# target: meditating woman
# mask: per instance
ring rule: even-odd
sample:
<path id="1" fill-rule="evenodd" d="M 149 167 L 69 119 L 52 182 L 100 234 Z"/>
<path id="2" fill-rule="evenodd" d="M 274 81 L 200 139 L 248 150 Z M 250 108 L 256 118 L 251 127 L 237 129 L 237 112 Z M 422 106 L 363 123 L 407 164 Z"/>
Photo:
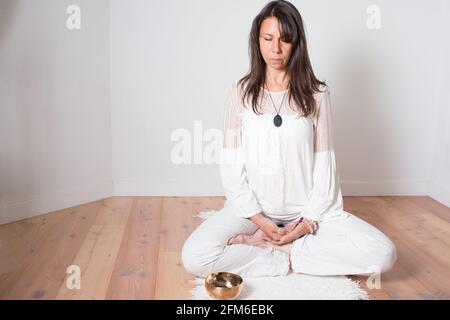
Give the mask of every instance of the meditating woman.
<path id="1" fill-rule="evenodd" d="M 224 208 L 216 212 L 202 223 L 185 241 L 182 251 L 182 262 L 187 271 L 201 277 L 216 271 L 226 271 L 252 277 L 285 275 L 290 271 L 314 275 L 367 275 L 384 272 L 391 269 L 397 258 L 395 246 L 389 238 L 377 228 L 344 210 L 334 152 L 330 88 L 315 77 L 308 54 L 305 34 L 301 16 L 295 6 L 286 1 L 272 1 L 266 5 L 253 21 L 250 36 L 250 52 L 251 66 L 249 74 L 230 86 L 225 106 L 223 147 L 221 151 L 220 172 L 226 195 Z"/>

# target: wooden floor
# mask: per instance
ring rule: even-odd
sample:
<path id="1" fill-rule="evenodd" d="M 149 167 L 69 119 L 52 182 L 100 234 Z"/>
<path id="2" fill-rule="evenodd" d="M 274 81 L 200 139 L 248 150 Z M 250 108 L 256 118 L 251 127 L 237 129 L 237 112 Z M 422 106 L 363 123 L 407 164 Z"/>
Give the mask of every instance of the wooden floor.
<path id="1" fill-rule="evenodd" d="M 0 226 L 0 299 L 188 299 L 191 277 L 181 265 L 180 252 L 183 242 L 202 220 L 193 216 L 196 212 L 222 209 L 224 202 L 224 197 L 113 197 L 21 221 Z M 368 290 L 372 299 L 450 299 L 450 209 L 427 197 L 344 197 L 344 208 L 379 228 L 394 241 L 398 250 L 398 260 L 394 268 L 381 276 L 381 289 Z M 78 265 L 81 270 L 81 289 L 68 289 L 66 285 L 66 268 L 71 265 Z M 365 287 L 366 277 L 351 277 Z"/>

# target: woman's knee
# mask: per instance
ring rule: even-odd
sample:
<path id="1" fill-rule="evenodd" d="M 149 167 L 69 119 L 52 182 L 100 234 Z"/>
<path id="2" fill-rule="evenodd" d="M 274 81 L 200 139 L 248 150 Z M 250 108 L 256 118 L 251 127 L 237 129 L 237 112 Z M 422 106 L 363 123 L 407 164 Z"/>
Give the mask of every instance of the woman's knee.
<path id="1" fill-rule="evenodd" d="M 395 245 L 387 238 L 383 241 L 378 240 L 374 240 L 376 247 L 371 246 L 366 249 L 367 252 L 371 252 L 368 258 L 371 264 L 367 268 L 367 275 L 378 273 L 383 273 L 392 269 L 397 259 L 397 251 Z"/>
<path id="2" fill-rule="evenodd" d="M 393 242 L 388 239 L 384 242 L 383 247 L 383 254 L 379 255 L 376 259 L 381 273 L 388 271 L 392 269 L 397 259 L 397 251 L 396 247 Z"/>
<path id="3" fill-rule="evenodd" d="M 222 251 L 221 246 L 218 246 L 213 243 L 209 242 L 196 242 L 195 239 L 189 238 L 184 242 L 182 249 L 181 254 L 182 263 L 186 271 L 200 277 L 205 277 L 210 271 L 213 265 Z"/>
<path id="4" fill-rule="evenodd" d="M 364 270 L 364 274 L 370 275 L 376 273 L 383 273 L 392 269 L 397 259 L 397 251 L 393 242 L 386 236 L 380 232 L 377 236 L 371 236 L 366 234 L 356 233 L 352 235 L 352 239 L 361 255 L 360 262 L 364 262 L 361 266 Z"/>

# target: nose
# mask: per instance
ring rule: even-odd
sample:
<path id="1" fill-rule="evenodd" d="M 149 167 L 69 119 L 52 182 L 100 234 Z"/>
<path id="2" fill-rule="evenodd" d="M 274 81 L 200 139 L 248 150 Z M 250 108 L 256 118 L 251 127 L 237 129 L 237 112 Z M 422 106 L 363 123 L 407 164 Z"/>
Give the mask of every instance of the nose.
<path id="1" fill-rule="evenodd" d="M 279 41 L 274 41 L 272 46 L 272 50 L 275 54 L 276 53 L 280 52 L 280 46 L 278 42 Z"/>

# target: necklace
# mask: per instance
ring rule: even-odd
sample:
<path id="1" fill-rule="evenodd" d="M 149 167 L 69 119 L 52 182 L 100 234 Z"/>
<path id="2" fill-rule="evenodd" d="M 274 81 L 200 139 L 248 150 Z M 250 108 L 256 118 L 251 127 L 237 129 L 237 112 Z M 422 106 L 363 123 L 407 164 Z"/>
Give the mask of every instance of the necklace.
<path id="1" fill-rule="evenodd" d="M 282 123 L 282 118 L 279 113 L 282 107 L 284 100 L 285 97 L 288 90 L 286 90 L 285 95 L 284 93 L 283 98 L 281 102 L 280 106 L 278 110 L 276 108 L 269 90 L 266 84 L 265 85 L 266 87 L 268 92 L 273 106 L 277 114 L 275 115 L 273 120 L 274 124 L 276 127 L 280 127 Z"/>

